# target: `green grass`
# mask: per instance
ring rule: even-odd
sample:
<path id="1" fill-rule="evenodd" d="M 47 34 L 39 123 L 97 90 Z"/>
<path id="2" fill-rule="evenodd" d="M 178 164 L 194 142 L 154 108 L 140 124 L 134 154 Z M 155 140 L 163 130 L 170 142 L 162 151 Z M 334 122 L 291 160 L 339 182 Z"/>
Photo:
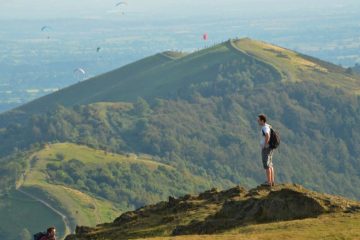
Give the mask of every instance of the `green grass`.
<path id="1" fill-rule="evenodd" d="M 115 208 L 114 204 L 109 201 L 92 196 L 72 188 L 66 186 L 53 184 L 47 181 L 46 167 L 47 163 L 54 162 L 55 155 L 59 153 L 65 153 L 68 158 L 73 158 L 76 154 L 81 152 L 81 147 L 76 150 L 74 146 L 63 144 L 57 144 L 54 148 L 50 145 L 41 151 L 37 152 L 29 157 L 31 168 L 27 170 L 25 176 L 18 184 L 21 188 L 24 191 L 40 198 L 53 206 L 59 211 L 66 215 L 70 222 L 72 228 L 76 225 L 83 225 L 94 226 L 99 223 L 104 222 L 109 222 L 120 213 L 120 210 Z M 95 163 L 96 159 L 101 156 L 99 154 L 95 154 L 93 158 L 87 158 L 87 157 L 91 155 L 90 149 L 85 149 L 84 152 L 88 151 L 87 153 L 81 156 L 89 160 L 89 162 Z M 41 212 L 41 215 L 47 215 L 51 210 L 47 209 L 47 211 Z M 53 222 L 49 221 L 50 225 Z"/>
<path id="2" fill-rule="evenodd" d="M 304 55 L 298 53 L 288 49 L 280 47 L 264 42 L 246 38 L 241 40 L 232 41 L 232 46 L 238 50 L 272 65 L 283 74 L 283 82 L 290 82 L 313 81 L 320 82 L 333 87 L 338 87 L 356 94 L 360 94 L 360 77 L 357 75 L 352 75 L 346 74 L 346 70 L 338 66 Z"/>
<path id="3" fill-rule="evenodd" d="M 281 239 L 304 240 L 316 240 L 320 239 L 333 240 L 337 240 L 341 239 L 348 240 L 355 240 L 360 239 L 360 214 L 332 214 L 330 215 L 324 215 L 317 218 L 313 218 L 300 220 L 286 221 L 272 223 L 251 225 L 237 228 L 222 234 L 210 235 L 195 235 L 172 237 L 163 237 L 145 238 L 149 240 L 188 240 L 215 240 L 213 239 L 222 240 L 231 240 L 235 239 L 240 240 L 276 240 Z"/>
<path id="4" fill-rule="evenodd" d="M 68 161 L 75 158 L 88 165 L 94 165 L 94 167 L 100 164 L 106 164 L 112 162 L 117 162 L 126 164 L 135 163 L 144 165 L 153 170 L 159 166 L 163 166 L 172 170 L 170 166 L 155 162 L 150 159 L 146 156 L 136 156 L 135 154 L 123 155 L 109 153 L 99 150 L 92 149 L 88 147 L 67 143 L 60 143 L 58 144 L 48 145 L 42 150 L 29 157 L 29 161 L 34 161 L 33 165 L 28 171 L 21 184 L 21 188 L 28 192 L 46 199 L 61 210 L 67 214 L 73 225 L 79 225 L 94 226 L 99 223 L 107 222 L 111 221 L 120 214 L 119 210 L 115 208 L 114 203 L 103 199 L 100 199 L 75 189 L 66 186 L 53 184 L 47 181 L 47 175 L 45 170 L 48 163 L 58 163 L 57 156 L 59 154 L 63 156 L 63 161 Z"/>
<path id="5" fill-rule="evenodd" d="M 41 160 L 36 165 L 37 172 L 34 177 L 40 176 L 42 173 L 41 169 L 46 169 L 46 164 L 51 163 L 56 163 L 57 154 L 61 154 L 64 158 L 63 161 L 67 161 L 71 160 L 75 158 L 81 161 L 86 164 L 104 164 L 112 162 L 127 163 L 125 164 L 134 163 L 143 164 L 151 169 L 155 169 L 160 166 L 163 166 L 167 168 L 174 169 L 170 166 L 151 160 L 150 156 L 141 155 L 139 156 L 132 154 L 124 155 L 112 153 L 108 153 L 102 150 L 93 149 L 86 146 L 69 143 L 60 143 L 56 144 L 47 145 L 42 151 L 37 152 L 35 157 L 39 158 Z M 44 179 L 44 175 L 39 178 Z"/>
<path id="6" fill-rule="evenodd" d="M 171 166 L 153 161 L 149 155 L 125 154 L 127 155 L 116 154 L 94 149 L 84 146 L 69 143 L 47 144 L 42 149 L 28 154 L 28 167 L 17 183 L 17 187 L 21 190 L 44 201 L 52 207 L 66 216 L 73 232 L 76 225 L 85 226 L 94 226 L 101 223 L 107 222 L 111 222 L 122 213 L 115 203 L 98 197 L 89 193 L 83 192 L 66 185 L 55 184 L 49 181 L 49 177 L 46 170 L 49 163 L 58 164 L 74 159 L 81 161 L 88 167 L 94 167 L 95 170 L 98 166 L 110 163 L 118 163 L 126 165 L 139 164 L 152 171 L 156 170 L 161 166 L 171 171 L 175 169 Z M 29 196 L 16 190 L 14 190 L 8 194 L 0 197 L 0 236 L 4 235 L 7 236 L 6 240 L 11 240 L 16 239 L 18 233 L 24 229 L 28 229 L 32 233 L 44 230 L 49 226 L 53 225 L 57 227 L 59 237 L 63 236 L 65 232 L 65 225 L 60 215 L 56 213 L 48 207 Z M 124 107 L 124 105 L 115 104 L 99 103 L 100 109 L 104 104 L 108 107 Z M 195 177 L 193 181 L 203 181 L 205 180 Z"/>
<path id="7" fill-rule="evenodd" d="M 46 207 L 42 204 L 15 190 L 9 193 L 8 195 L 0 197 L 0 234 L 6 237 L 5 239 L 1 238 L 3 240 L 12 240 L 19 239 L 18 235 L 23 229 L 27 229 L 33 234 L 37 232 L 46 230 L 50 225 L 57 227 L 58 235 L 61 236 L 64 234 L 64 225 L 60 217 Z"/>
<path id="8" fill-rule="evenodd" d="M 120 214 L 120 210 L 116 208 L 116 204 L 107 200 L 90 195 L 65 185 L 59 185 L 49 182 L 46 170 L 47 164 L 52 163 L 54 164 L 75 159 L 79 160 L 89 166 L 93 165 L 94 169 L 98 166 L 114 162 L 124 164 L 140 164 L 152 171 L 162 166 L 170 170 L 175 170 L 171 166 L 156 162 L 151 160 L 150 156 L 144 155 L 138 156 L 134 154 L 121 155 L 94 149 L 84 146 L 68 143 L 60 143 L 56 144 L 47 145 L 41 150 L 29 156 L 29 160 L 30 167 L 26 172 L 24 177 L 19 181 L 18 186 L 21 186 L 21 189 L 44 200 L 66 215 L 70 221 L 72 226 L 78 225 L 93 226 L 100 223 L 106 222 L 110 222 Z M 203 179 L 194 178 L 200 181 Z"/>
<path id="9" fill-rule="evenodd" d="M 168 57 L 173 60 L 182 58 L 183 57 L 189 54 L 189 53 L 174 51 L 166 51 L 162 53 L 160 54 L 162 54 L 167 57 Z"/>

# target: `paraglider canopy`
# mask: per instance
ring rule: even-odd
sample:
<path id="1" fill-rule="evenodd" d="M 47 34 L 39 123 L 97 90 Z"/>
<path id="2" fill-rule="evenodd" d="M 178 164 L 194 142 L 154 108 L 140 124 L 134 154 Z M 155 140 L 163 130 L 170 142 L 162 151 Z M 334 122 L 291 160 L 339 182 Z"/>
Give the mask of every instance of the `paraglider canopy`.
<path id="1" fill-rule="evenodd" d="M 41 27 L 41 32 L 45 32 L 43 33 L 47 35 L 47 39 L 50 39 L 50 36 L 47 34 L 51 34 L 49 32 L 53 29 L 49 26 L 44 25 L 46 26 Z"/>
<path id="2" fill-rule="evenodd" d="M 120 2 L 118 2 L 115 6 L 117 7 L 121 5 L 128 5 L 128 3 L 124 1 Z"/>
<path id="3" fill-rule="evenodd" d="M 41 29 L 42 32 L 51 30 L 51 27 L 49 26 L 43 26 Z"/>
<path id="4" fill-rule="evenodd" d="M 78 81 L 80 81 L 84 80 L 86 73 L 86 71 L 82 68 L 75 68 L 73 72 L 75 77 L 76 77 Z"/>
<path id="5" fill-rule="evenodd" d="M 86 71 L 82 68 L 76 68 L 75 70 L 74 68 L 74 73 L 80 73 L 85 75 L 86 73 Z"/>
<path id="6" fill-rule="evenodd" d="M 203 39 L 204 41 L 208 40 L 208 33 L 204 33 L 203 35 Z"/>

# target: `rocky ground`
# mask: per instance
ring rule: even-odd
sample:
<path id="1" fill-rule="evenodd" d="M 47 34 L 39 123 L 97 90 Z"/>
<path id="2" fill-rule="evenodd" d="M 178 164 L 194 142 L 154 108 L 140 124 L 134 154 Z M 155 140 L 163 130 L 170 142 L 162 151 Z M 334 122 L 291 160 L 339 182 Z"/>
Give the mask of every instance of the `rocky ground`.
<path id="1" fill-rule="evenodd" d="M 169 197 L 168 201 L 143 207 L 123 214 L 112 223 L 102 224 L 94 228 L 84 227 L 77 227 L 76 234 L 68 236 L 65 240 L 100 239 L 131 239 L 145 237 L 149 237 L 203 234 L 218 234 L 232 229 L 241 226 L 263 223 L 275 222 L 318 217 L 320 215 L 334 213 L 360 213 L 360 203 L 341 197 L 314 192 L 295 184 L 282 184 L 271 188 L 267 187 L 259 187 L 249 190 L 239 186 L 223 191 L 212 189 L 196 196 L 188 195 L 178 198 Z"/>

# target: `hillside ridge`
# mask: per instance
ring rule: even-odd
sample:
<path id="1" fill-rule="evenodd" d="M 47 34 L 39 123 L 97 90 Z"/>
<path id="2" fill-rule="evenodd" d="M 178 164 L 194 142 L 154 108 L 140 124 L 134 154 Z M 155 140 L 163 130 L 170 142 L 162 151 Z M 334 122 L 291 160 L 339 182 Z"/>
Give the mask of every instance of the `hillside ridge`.
<path id="1" fill-rule="evenodd" d="M 131 239 L 147 237 L 173 236 L 197 234 L 219 234 L 237 227 L 263 223 L 267 223 L 319 217 L 325 214 L 360 214 L 360 203 L 345 198 L 327 194 L 323 194 L 308 190 L 301 185 L 293 184 L 280 184 L 271 188 L 261 186 L 248 190 L 240 186 L 221 191 L 214 188 L 195 196 L 191 195 L 186 195 L 178 198 L 170 197 L 168 201 L 142 207 L 136 210 L 124 213 L 112 223 L 101 224 L 94 228 L 77 226 L 75 235 L 69 235 L 65 240 L 105 239 Z"/>
<path id="2" fill-rule="evenodd" d="M 146 98 L 165 97 L 181 88 L 180 82 L 198 77 L 196 73 L 200 70 L 207 71 L 204 65 L 208 68 L 215 63 L 219 64 L 234 58 L 234 54 L 238 53 L 268 66 L 280 74 L 282 80 L 296 81 L 310 80 L 322 76 L 321 82 L 334 86 L 339 85 L 350 92 L 360 93 L 360 80 L 359 76 L 348 74 L 344 68 L 288 49 L 264 42 L 247 38 L 232 39 L 204 49 L 190 53 L 186 53 L 171 51 L 162 52 L 139 60 L 121 67 L 67 87 L 56 92 L 42 97 L 0 115 L 4 117 L 9 114 L 36 113 L 46 112 L 58 104 L 68 107 L 81 104 L 87 104 L 104 101 L 114 102 L 119 101 L 128 101 L 133 102 L 140 96 Z M 178 79 L 174 77 L 176 69 L 188 67 L 193 66 L 193 70 L 182 71 Z M 168 86 L 173 80 L 173 90 Z M 150 88 L 145 91 L 142 87 Z M 140 85 L 135 88 L 135 84 Z M 153 87 L 149 86 L 151 82 Z"/>

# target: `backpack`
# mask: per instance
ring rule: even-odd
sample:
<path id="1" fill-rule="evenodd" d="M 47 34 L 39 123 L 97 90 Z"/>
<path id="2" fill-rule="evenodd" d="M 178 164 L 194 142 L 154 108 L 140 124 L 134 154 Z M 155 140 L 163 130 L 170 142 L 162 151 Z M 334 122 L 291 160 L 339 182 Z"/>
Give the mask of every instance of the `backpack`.
<path id="1" fill-rule="evenodd" d="M 274 130 L 272 129 L 274 128 L 270 128 L 270 135 L 269 146 L 271 149 L 275 149 L 279 147 L 280 143 L 280 136 L 278 132 Z"/>
<path id="2" fill-rule="evenodd" d="M 271 127 L 270 126 L 270 131 L 269 148 L 271 149 L 275 149 L 279 147 L 280 143 L 280 136 L 278 132 L 276 131 Z M 262 131 L 263 136 L 265 136 L 265 133 Z"/>
<path id="3" fill-rule="evenodd" d="M 43 237 L 48 235 L 47 234 L 43 232 L 39 232 L 39 233 L 34 234 L 34 240 L 39 240 Z"/>

